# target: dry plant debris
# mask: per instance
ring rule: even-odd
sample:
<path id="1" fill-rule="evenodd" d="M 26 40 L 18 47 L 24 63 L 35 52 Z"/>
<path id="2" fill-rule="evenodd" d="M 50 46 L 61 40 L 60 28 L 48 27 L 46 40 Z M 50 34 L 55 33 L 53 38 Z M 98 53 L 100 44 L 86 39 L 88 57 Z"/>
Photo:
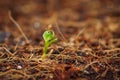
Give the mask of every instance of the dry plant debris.
<path id="1" fill-rule="evenodd" d="M 120 80 L 120 15 L 119 0 L 104 0 L 99 1 L 83 0 L 69 1 L 71 0 L 41 0 L 17 1 L 13 0 L 13 2 L 7 0 L 5 1 L 1 0 L 0 4 L 0 8 L 1 12 L 0 15 L 0 80 Z M 44 43 L 42 36 L 43 33 L 46 29 L 48 24 L 52 24 L 52 28 L 55 32 L 58 40 L 55 44 L 51 45 L 48 49 L 47 54 L 45 59 L 39 60 L 43 53 Z M 13 18 L 9 15 L 8 17 L 8 12 L 10 9 L 13 17 Z"/>

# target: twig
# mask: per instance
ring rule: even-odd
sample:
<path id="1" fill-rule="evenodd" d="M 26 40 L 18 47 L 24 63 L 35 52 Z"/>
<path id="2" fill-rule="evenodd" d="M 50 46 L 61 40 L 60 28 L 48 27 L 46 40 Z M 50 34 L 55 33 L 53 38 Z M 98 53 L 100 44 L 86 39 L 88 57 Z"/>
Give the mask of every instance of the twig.
<path id="1" fill-rule="evenodd" d="M 115 49 L 107 50 L 103 50 L 106 52 L 116 51 L 119 50 L 120 52 L 120 48 L 113 48 Z"/>
<path id="2" fill-rule="evenodd" d="M 57 30 L 61 36 L 64 40 L 66 43 L 67 41 L 67 40 L 64 36 L 60 30 L 59 26 L 58 26 L 57 22 L 55 22 Z"/>
<path id="3" fill-rule="evenodd" d="M 81 33 L 82 34 L 85 30 L 87 28 L 84 28 L 80 31 L 79 32 L 76 36 L 75 38 L 77 39 Z"/>
<path id="4" fill-rule="evenodd" d="M 5 72 L 0 72 L 0 76 L 2 76 L 12 73 L 10 72 L 15 72 L 22 75 L 23 76 L 29 77 L 28 76 L 27 74 L 22 72 L 23 71 L 19 71 L 15 69 L 10 69 L 12 70 L 9 70 Z"/>
<path id="5" fill-rule="evenodd" d="M 99 61 L 95 61 L 91 62 L 85 66 L 85 68 L 83 70 L 87 69 L 89 66 L 95 63 L 99 63 Z"/>
<path id="6" fill-rule="evenodd" d="M 9 55 L 13 56 L 13 52 L 12 54 L 7 48 L 3 47 L 2 48 L 9 53 Z"/>
<path id="7" fill-rule="evenodd" d="M 15 18 L 14 20 L 12 16 L 11 15 L 11 11 L 9 11 L 8 14 L 10 19 L 16 26 L 25 39 L 26 43 L 29 43 L 29 41 L 25 34 L 24 33 L 20 26 L 15 20 Z"/>

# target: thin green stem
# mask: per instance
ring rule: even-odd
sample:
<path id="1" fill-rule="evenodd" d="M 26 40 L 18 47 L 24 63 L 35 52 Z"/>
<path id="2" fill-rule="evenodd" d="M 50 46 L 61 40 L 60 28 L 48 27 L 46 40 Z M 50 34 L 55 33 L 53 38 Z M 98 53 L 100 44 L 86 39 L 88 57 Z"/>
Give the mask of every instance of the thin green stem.
<path id="1" fill-rule="evenodd" d="M 42 59 L 46 56 L 49 45 L 46 41 L 44 47 L 43 51 L 43 55 L 41 57 Z"/>

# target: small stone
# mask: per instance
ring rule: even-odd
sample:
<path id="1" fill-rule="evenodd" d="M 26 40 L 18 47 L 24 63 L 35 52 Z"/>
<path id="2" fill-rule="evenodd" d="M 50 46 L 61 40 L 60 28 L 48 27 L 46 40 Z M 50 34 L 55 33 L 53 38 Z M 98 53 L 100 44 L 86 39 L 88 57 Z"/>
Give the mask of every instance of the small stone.
<path id="1" fill-rule="evenodd" d="M 35 22 L 34 24 L 34 28 L 38 29 L 40 27 L 40 23 L 39 22 Z"/>
<path id="2" fill-rule="evenodd" d="M 22 69 L 22 66 L 18 65 L 17 68 L 18 69 Z"/>

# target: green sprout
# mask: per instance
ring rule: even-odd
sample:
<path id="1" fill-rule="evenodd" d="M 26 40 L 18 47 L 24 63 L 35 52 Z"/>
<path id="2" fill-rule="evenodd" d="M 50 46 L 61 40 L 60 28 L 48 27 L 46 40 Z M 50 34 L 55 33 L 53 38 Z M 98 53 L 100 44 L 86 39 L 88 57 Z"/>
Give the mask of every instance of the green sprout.
<path id="1" fill-rule="evenodd" d="M 52 30 L 48 30 L 43 33 L 43 38 L 45 42 L 42 56 L 41 55 L 41 59 L 45 58 L 47 53 L 48 48 L 50 45 L 58 40 L 55 36 L 54 32 Z"/>

